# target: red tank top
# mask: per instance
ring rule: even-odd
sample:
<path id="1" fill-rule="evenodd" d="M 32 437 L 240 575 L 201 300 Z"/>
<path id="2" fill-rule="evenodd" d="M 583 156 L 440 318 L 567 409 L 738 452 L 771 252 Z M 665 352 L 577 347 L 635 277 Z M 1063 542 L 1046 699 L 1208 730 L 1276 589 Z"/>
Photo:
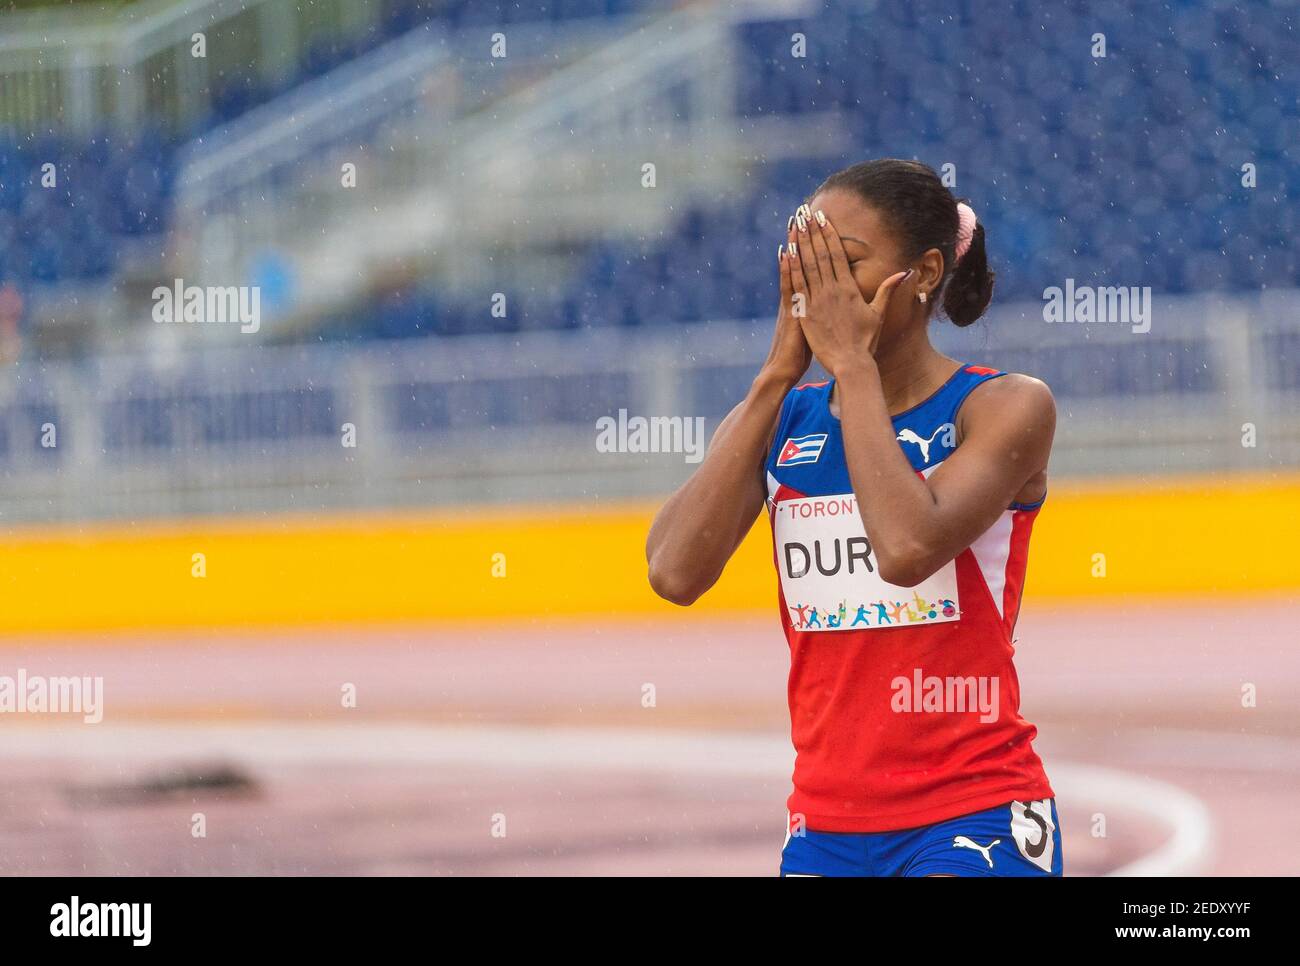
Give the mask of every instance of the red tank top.
<path id="1" fill-rule="evenodd" d="M 831 382 L 801 386 L 787 396 L 766 468 L 782 621 L 792 655 L 788 694 L 796 759 L 789 805 L 791 824 L 833 833 L 890 831 L 926 825 L 1011 802 L 1055 797 L 1031 743 L 1037 730 L 1021 717 L 1012 639 L 1024 584 L 1031 527 L 1041 505 L 1010 505 L 990 528 L 937 573 L 916 587 L 903 588 L 881 582 L 846 467 L 839 420 L 830 413 Z M 892 419 L 900 446 L 920 476 L 928 476 L 955 448 L 958 408 L 975 386 L 1004 373 L 965 365 L 927 401 Z"/>

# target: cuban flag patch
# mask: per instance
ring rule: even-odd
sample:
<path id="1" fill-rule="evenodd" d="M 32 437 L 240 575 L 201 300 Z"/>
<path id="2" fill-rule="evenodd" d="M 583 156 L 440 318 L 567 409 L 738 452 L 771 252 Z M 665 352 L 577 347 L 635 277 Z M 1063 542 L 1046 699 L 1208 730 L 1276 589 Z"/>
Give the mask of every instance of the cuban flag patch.
<path id="1" fill-rule="evenodd" d="M 817 462 L 829 434 L 822 433 L 787 439 L 777 460 L 776 466 L 790 466 Z"/>

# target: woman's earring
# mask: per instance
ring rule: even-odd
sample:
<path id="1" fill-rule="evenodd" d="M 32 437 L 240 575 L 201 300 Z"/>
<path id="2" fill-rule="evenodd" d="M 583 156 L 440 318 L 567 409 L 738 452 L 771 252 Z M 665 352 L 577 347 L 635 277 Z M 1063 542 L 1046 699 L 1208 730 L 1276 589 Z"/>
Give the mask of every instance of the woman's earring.
<path id="1" fill-rule="evenodd" d="M 927 293 L 924 291 L 919 291 L 917 297 L 920 303 L 924 305 L 927 301 Z"/>

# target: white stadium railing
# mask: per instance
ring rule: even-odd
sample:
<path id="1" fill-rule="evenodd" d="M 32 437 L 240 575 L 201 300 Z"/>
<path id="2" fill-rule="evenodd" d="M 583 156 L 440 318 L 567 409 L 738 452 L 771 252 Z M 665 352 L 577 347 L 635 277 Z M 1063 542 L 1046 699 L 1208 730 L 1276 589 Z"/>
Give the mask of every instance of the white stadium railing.
<path id="1" fill-rule="evenodd" d="M 770 321 L 622 329 L 603 329 L 288 348 L 257 345 L 181 354 L 164 363 L 137 357 L 104 358 L 90 363 L 19 364 L 0 375 L 0 517 L 7 521 L 518 501 L 603 501 L 665 492 L 692 471 L 683 454 L 606 453 L 597 449 L 598 418 L 618 415 L 703 417 L 708 434 L 743 392 L 767 349 Z M 964 331 L 936 321 L 937 344 L 960 359 L 1040 374 L 1054 388 L 1060 413 L 1053 477 L 1205 471 L 1262 472 L 1300 465 L 1300 291 L 1255 296 L 1156 297 L 1151 331 L 1140 335 L 1123 326 L 1047 324 L 1037 303 L 998 308 L 987 321 Z M 345 446 L 346 423 L 355 428 L 355 446 Z"/>
<path id="2" fill-rule="evenodd" d="M 355 38 L 380 19 L 383 0 L 320 0 L 306 5 L 295 0 L 143 0 L 135 4 L 79 5 L 0 13 L 0 121 L 22 129 L 89 131 L 105 127 L 106 121 L 131 122 L 146 120 L 164 126 L 191 121 L 210 110 L 223 76 L 247 73 L 260 82 L 274 82 L 299 69 L 311 42 L 324 37 Z M 209 43 L 202 57 L 193 56 L 193 37 L 202 32 Z"/>

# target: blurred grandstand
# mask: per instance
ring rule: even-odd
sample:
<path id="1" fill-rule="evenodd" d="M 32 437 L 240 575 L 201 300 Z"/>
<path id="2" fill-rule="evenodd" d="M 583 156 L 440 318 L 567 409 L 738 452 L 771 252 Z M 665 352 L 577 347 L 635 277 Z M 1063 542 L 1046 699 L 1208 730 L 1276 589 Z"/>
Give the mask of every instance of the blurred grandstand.
<path id="1" fill-rule="evenodd" d="M 1269 462 L 1292 464 L 1299 458 L 1296 300 L 1300 122 L 1294 6 L 1278 3 L 1175 2 L 1161 18 L 1136 16 L 1126 3 L 866 3 L 636 3 L 626 0 L 501 3 L 464 0 L 152 1 L 28 10 L 0 17 L 0 349 L 14 363 L 0 387 L 0 449 L 10 518 L 208 510 L 300 504 L 383 504 L 552 495 L 509 471 L 526 451 L 561 494 L 600 480 L 605 496 L 659 490 L 673 478 L 635 461 L 548 465 L 544 455 L 622 405 L 718 418 L 738 395 L 761 350 L 776 291 L 768 266 L 786 214 L 829 170 L 883 153 L 954 165 L 959 193 L 975 199 L 999 273 L 998 308 L 975 335 L 940 331 L 946 347 L 1043 376 L 1074 415 L 1056 461 L 1067 474 L 1092 472 L 1099 445 L 1117 449 L 1108 471 L 1233 466 L 1241 420 L 1275 414 L 1286 426 L 1270 436 Z M 1146 336 L 1095 325 L 1080 333 L 1040 324 L 1042 290 L 1065 281 L 1153 287 L 1156 322 Z M 178 278 L 190 284 L 259 287 L 263 322 L 255 335 L 234 327 L 155 324 L 150 293 Z M 336 459 L 339 424 L 363 418 L 369 446 L 344 466 Z M 44 423 L 67 427 L 56 449 L 39 443 Z M 1140 429 L 1127 421 L 1133 397 L 1147 400 Z M 436 457 L 448 445 L 465 457 L 453 468 Z M 1243 164 L 1255 165 L 1258 188 L 1241 187 Z M 523 447 L 503 456 L 498 442 L 514 432 Z M 1109 45 L 1103 58 L 1089 50 L 1099 32 Z M 656 165 L 654 188 L 643 186 L 644 163 Z M 791 56 L 795 35 L 805 37 L 806 57 Z"/>

